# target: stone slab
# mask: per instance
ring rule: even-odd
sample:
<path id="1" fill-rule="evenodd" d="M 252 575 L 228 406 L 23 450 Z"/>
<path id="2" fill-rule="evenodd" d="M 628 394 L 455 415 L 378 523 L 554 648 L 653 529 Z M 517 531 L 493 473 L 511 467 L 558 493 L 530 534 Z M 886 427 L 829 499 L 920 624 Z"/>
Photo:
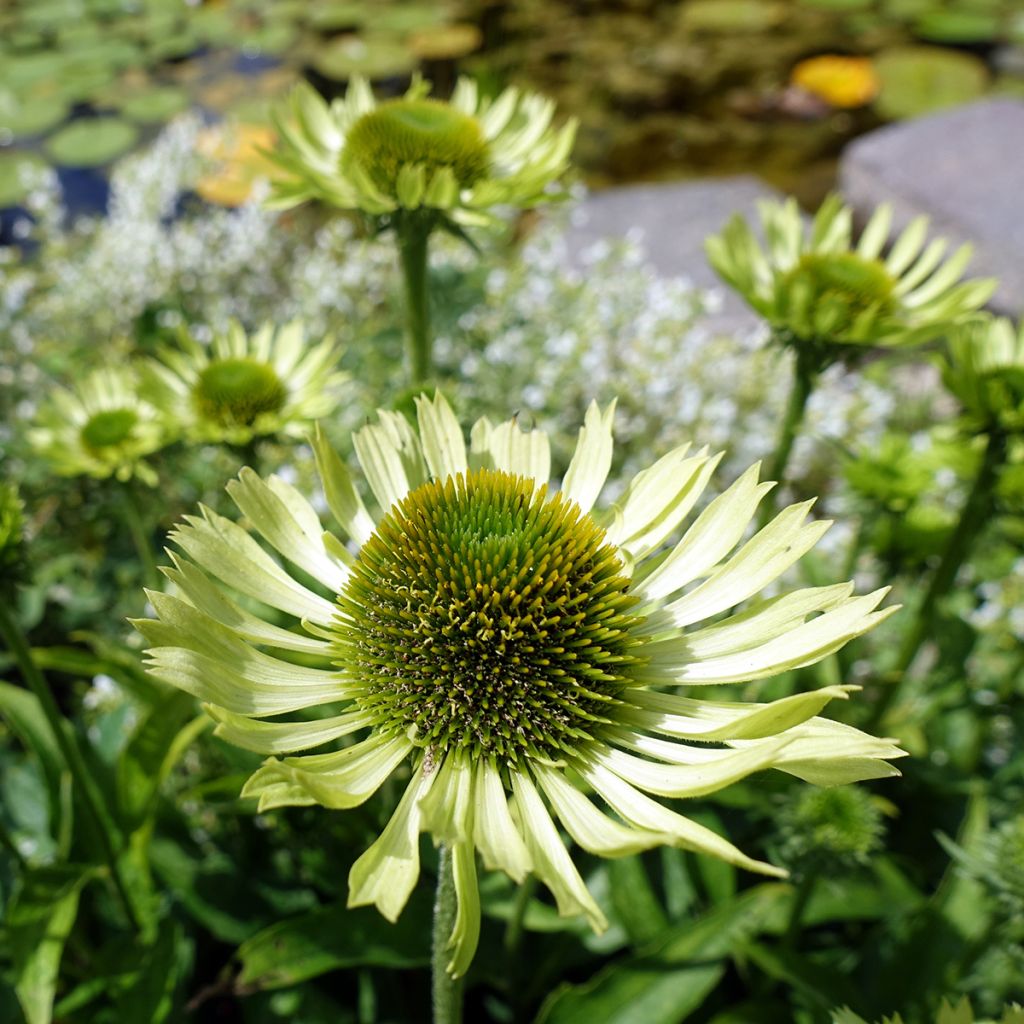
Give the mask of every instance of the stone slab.
<path id="1" fill-rule="evenodd" d="M 1024 313 L 1024 100 L 992 99 L 912 121 L 891 125 L 859 138 L 846 149 L 840 167 L 841 188 L 861 218 L 866 218 L 878 203 L 888 201 L 894 206 L 894 229 L 899 230 L 915 216 L 923 213 L 932 219 L 932 231 L 956 244 L 972 242 L 976 253 L 967 271 L 972 276 L 997 276 L 1002 282 L 991 304 L 997 312 L 1018 316 Z"/>
<path id="2" fill-rule="evenodd" d="M 765 197 L 779 198 L 780 194 L 758 178 L 745 175 L 687 182 L 617 187 L 589 195 L 574 214 L 573 223 L 567 234 L 570 254 L 577 254 L 602 239 L 628 236 L 641 244 L 652 267 L 664 276 L 684 276 L 698 287 L 715 289 L 722 297 L 721 309 L 711 315 L 709 325 L 713 330 L 725 332 L 745 331 L 756 327 L 761 321 L 732 291 L 722 284 L 708 264 L 704 252 L 704 241 L 707 236 L 718 232 L 735 212 L 743 214 L 756 224 L 756 200 Z"/>

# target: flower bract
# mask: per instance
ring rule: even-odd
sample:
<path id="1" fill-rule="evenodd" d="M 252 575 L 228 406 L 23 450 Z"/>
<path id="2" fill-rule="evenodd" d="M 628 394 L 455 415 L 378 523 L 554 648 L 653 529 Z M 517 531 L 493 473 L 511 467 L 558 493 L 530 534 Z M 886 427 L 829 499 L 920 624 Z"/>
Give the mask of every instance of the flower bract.
<path id="1" fill-rule="evenodd" d="M 73 388 L 57 388 L 41 409 L 35 426 L 29 431 L 29 438 L 38 453 L 48 460 L 55 472 L 63 476 L 86 475 L 101 479 L 113 476 L 123 481 L 135 476 L 147 483 L 156 483 L 155 473 L 143 460 L 172 440 L 168 417 L 161 403 L 147 400 L 140 395 L 139 382 L 132 369 L 105 368 L 93 372 Z"/>
<path id="2" fill-rule="evenodd" d="M 283 209 L 314 198 L 339 208 L 383 215 L 402 210 L 438 211 L 458 223 L 480 222 L 488 208 L 505 203 L 527 208 L 551 198 L 550 187 L 565 172 L 575 133 L 575 122 L 552 128 L 553 102 L 509 87 L 492 101 L 481 97 L 473 80 L 460 78 L 450 101 L 429 98 L 426 84 L 417 79 L 402 98 L 378 101 L 366 81 L 354 77 L 345 96 L 329 105 L 309 86 L 299 85 L 276 121 L 281 141 L 271 155 L 282 173 L 273 181 L 272 205 Z"/>
<path id="3" fill-rule="evenodd" d="M 182 336 L 179 348 L 165 348 L 159 361 L 149 363 L 150 377 L 179 415 L 186 434 L 195 440 L 245 444 L 254 438 L 270 434 L 300 436 L 314 420 L 327 414 L 334 408 L 337 388 L 348 376 L 336 369 L 340 351 L 330 338 L 314 344 L 307 342 L 301 322 L 293 322 L 278 329 L 268 323 L 251 336 L 235 321 L 207 347 L 187 334 Z"/>
<path id="4" fill-rule="evenodd" d="M 983 430 L 995 428 L 1008 432 L 1024 432 L 1024 320 L 1015 328 L 1010 319 L 988 317 L 962 325 L 951 335 L 948 360 L 943 368 L 943 378 L 947 387 L 960 401 L 969 417 Z"/>
<path id="5" fill-rule="evenodd" d="M 943 240 L 927 241 L 927 218 L 916 218 L 898 237 L 886 255 L 882 255 L 893 220 L 889 205 L 878 206 L 855 246 L 852 241 L 852 211 L 835 195 L 825 201 L 807 229 L 795 201 L 764 201 L 758 205 L 765 242 L 762 246 L 748 222 L 739 214 L 706 243 L 708 258 L 717 273 L 767 321 L 776 339 L 804 352 L 819 369 L 866 346 L 899 347 L 914 345 L 935 338 L 981 306 L 995 290 L 993 279 L 960 281 L 972 250 L 965 244 L 944 261 L 947 245 Z"/>
<path id="6" fill-rule="evenodd" d="M 201 699 L 224 739 L 270 756 L 243 789 L 264 808 L 316 804 L 344 810 L 366 802 L 391 775 L 404 779 L 404 793 L 386 829 L 350 870 L 350 905 L 375 904 L 389 920 L 398 916 L 419 876 L 418 834 L 425 832 L 451 848 L 459 906 L 449 970 L 464 973 L 476 948 L 480 916 L 476 860 L 519 881 L 532 871 L 549 887 L 562 914 L 583 914 L 599 930 L 606 920 L 566 850 L 558 825 L 587 852 L 614 858 L 664 844 L 708 854 L 755 871 L 781 875 L 657 798 L 698 798 L 769 767 L 824 786 L 897 774 L 886 761 L 902 753 L 893 743 L 818 716 L 831 700 L 846 699 L 852 687 L 831 686 L 760 704 L 699 696 L 707 687 L 758 680 L 819 661 L 891 614 L 879 606 L 886 591 L 855 597 L 851 583 L 759 595 L 818 541 L 829 524 L 808 520 L 810 502 L 788 507 L 746 540 L 747 529 L 767 489 L 754 466 L 694 516 L 720 458 L 683 446 L 637 476 L 613 505 L 596 508 L 611 463 L 613 407 L 590 406 L 570 464 L 558 487 L 551 487 L 548 435 L 482 419 L 473 426 L 468 446 L 451 407 L 440 397 L 417 399 L 417 426 L 389 411 L 354 435 L 354 448 L 377 509 L 365 501 L 352 474 L 318 430 L 313 443 L 333 530 L 325 532 L 313 507 L 285 481 L 246 470 L 227 487 L 250 529 L 205 508 L 172 535 L 181 552 L 167 572 L 176 594 L 150 594 L 158 618 L 137 624 L 150 643 L 150 671 Z M 284 629 L 271 619 L 279 613 L 301 620 L 302 628 Z"/>

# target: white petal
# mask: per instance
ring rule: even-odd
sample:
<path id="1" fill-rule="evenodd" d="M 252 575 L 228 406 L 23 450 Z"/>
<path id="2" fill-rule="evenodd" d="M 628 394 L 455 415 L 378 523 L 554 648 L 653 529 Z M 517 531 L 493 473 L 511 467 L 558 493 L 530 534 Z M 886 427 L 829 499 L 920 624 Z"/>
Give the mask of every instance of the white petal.
<path id="1" fill-rule="evenodd" d="M 469 968 L 477 949 L 480 929 L 480 899 L 476 873 L 475 852 L 471 843 L 464 841 L 453 844 L 452 849 L 452 865 L 457 904 L 456 918 L 447 947 L 452 950 L 452 956 L 445 968 L 453 978 L 461 977 Z"/>
<path id="2" fill-rule="evenodd" d="M 429 790 L 435 776 L 418 769 L 407 787 L 397 808 L 380 836 L 354 863 L 349 874 L 349 908 L 373 904 L 388 921 L 396 921 L 418 880 L 420 865 L 419 856 L 420 802 Z"/>
<path id="3" fill-rule="evenodd" d="M 785 878 L 786 871 L 748 857 L 725 839 L 703 826 L 674 812 L 651 799 L 606 768 L 594 762 L 587 762 L 576 766 L 582 776 L 623 819 L 641 828 L 664 833 L 673 837 L 675 845 L 681 848 L 708 854 L 749 870 Z"/>
<path id="4" fill-rule="evenodd" d="M 568 782 L 560 771 L 541 765 L 534 765 L 533 770 L 553 809 L 572 838 L 585 850 L 604 857 L 628 856 L 659 845 L 670 845 L 671 836 L 625 826 L 600 812 L 587 797 Z"/>
<path id="5" fill-rule="evenodd" d="M 555 898 L 559 913 L 563 916 L 585 914 L 595 931 L 603 931 L 607 926 L 607 921 L 576 869 L 539 795 L 530 780 L 521 772 L 513 771 L 511 775 L 517 810 L 526 844 L 533 861 L 535 873 L 548 886 Z"/>
<path id="6" fill-rule="evenodd" d="M 311 439 L 328 506 L 338 523 L 350 538 L 360 546 L 368 540 L 374 531 L 375 523 L 367 511 L 346 467 L 329 443 L 318 423 Z"/>
<path id="7" fill-rule="evenodd" d="M 171 539 L 202 567 L 228 585 L 247 595 L 278 609 L 322 625 L 330 625 L 336 613 L 333 604 L 299 584 L 261 548 L 259 544 L 239 525 L 202 507 L 203 518 L 185 516 L 185 525 L 180 525 L 171 532 Z"/>
<path id="8" fill-rule="evenodd" d="M 467 462 L 466 450 L 461 427 L 450 406 L 441 393 L 436 391 L 433 401 L 421 396 L 417 397 L 415 401 L 423 453 L 431 476 L 438 481 L 466 472 Z"/>
<path id="9" fill-rule="evenodd" d="M 586 413 L 584 426 L 580 429 L 576 449 L 564 478 L 561 489 L 566 498 L 577 503 L 583 512 L 590 512 L 603 486 L 611 464 L 613 448 L 612 427 L 616 402 L 613 401 L 602 413 L 596 402 L 592 402 Z"/>
<path id="10" fill-rule="evenodd" d="M 527 874 L 533 869 L 533 863 L 511 815 L 500 775 L 494 764 L 483 758 L 477 762 L 476 777 L 476 812 L 474 818 L 474 843 L 480 851 L 488 870 L 502 870 L 517 882 L 522 882 Z"/>
<path id="11" fill-rule="evenodd" d="M 641 708 L 622 712 L 623 719 L 646 730 L 687 740 L 718 741 L 736 739 L 759 739 L 775 735 L 813 717 L 833 699 L 846 699 L 849 691 L 859 689 L 852 686 L 831 686 L 789 696 L 769 703 L 727 702 L 712 702 L 649 691 L 631 691 L 629 701 Z"/>
<path id="12" fill-rule="evenodd" d="M 371 725 L 373 721 L 372 714 L 362 711 L 354 711 L 328 718 L 296 722 L 267 722 L 235 714 L 211 704 L 205 704 L 204 709 L 218 724 L 215 730 L 216 735 L 241 748 L 264 754 L 292 753 L 326 743 Z"/>
<path id="13" fill-rule="evenodd" d="M 614 741 L 625 742 L 652 756 L 677 759 L 683 763 L 660 764 L 614 749 L 593 753 L 594 761 L 608 768 L 621 778 L 648 792 L 667 797 L 696 797 L 715 792 L 752 774 L 772 766 L 789 741 L 782 737 L 747 742 L 741 751 L 688 747 L 682 744 L 659 740 L 624 730 Z"/>
<path id="14" fill-rule="evenodd" d="M 163 568 L 163 572 L 180 590 L 192 605 L 211 618 L 232 630 L 243 639 L 253 643 L 325 657 L 329 655 L 330 645 L 324 641 L 275 626 L 244 610 L 196 566 L 172 553 L 173 568 Z"/>
<path id="15" fill-rule="evenodd" d="M 268 542 L 281 554 L 331 590 L 338 592 L 343 588 L 348 576 L 348 570 L 327 553 L 322 540 L 323 529 L 315 512 L 297 490 L 275 476 L 267 482 L 251 469 L 244 468 L 237 479 L 227 484 L 227 490 L 238 507 Z"/>
<path id="16" fill-rule="evenodd" d="M 666 629 L 684 627 L 703 619 L 707 619 L 740 603 L 761 591 L 813 547 L 832 524 L 827 520 L 802 525 L 812 502 L 788 507 L 757 533 L 705 581 L 684 595 L 653 614 L 645 627 L 656 633 Z"/>
<path id="17" fill-rule="evenodd" d="M 761 498 L 774 484 L 757 482 L 761 465 L 757 464 L 749 469 L 731 486 L 708 505 L 686 532 L 679 543 L 661 564 L 646 574 L 638 583 L 636 591 L 643 599 L 653 600 L 663 598 L 705 574 L 727 554 L 739 541 L 754 515 Z"/>

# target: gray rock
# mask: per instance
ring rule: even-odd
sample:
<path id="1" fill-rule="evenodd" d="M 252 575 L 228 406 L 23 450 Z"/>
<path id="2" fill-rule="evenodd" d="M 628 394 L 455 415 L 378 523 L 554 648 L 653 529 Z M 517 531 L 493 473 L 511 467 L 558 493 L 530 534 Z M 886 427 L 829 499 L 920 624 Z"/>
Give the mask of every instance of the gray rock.
<path id="1" fill-rule="evenodd" d="M 860 217 L 866 218 L 877 204 L 886 200 L 894 205 L 894 227 L 898 230 L 918 214 L 930 216 L 933 232 L 955 243 L 972 242 L 976 252 L 967 272 L 973 276 L 996 276 L 1002 283 L 991 304 L 998 312 L 1020 315 L 1024 310 L 1024 176 L 1024 102 L 1013 99 L 992 99 L 920 119 L 889 126 L 864 136 L 848 147 L 841 161 L 841 187 Z"/>
<path id="2" fill-rule="evenodd" d="M 723 285 L 708 264 L 704 252 L 704 238 L 719 231 L 734 213 L 742 213 L 753 223 L 756 219 L 755 201 L 760 198 L 780 196 L 771 187 L 752 175 L 689 182 L 618 187 L 590 195 L 583 202 L 567 235 L 570 253 L 575 255 L 602 239 L 627 236 L 638 239 L 653 267 L 663 276 L 687 276 L 697 287 L 717 289 L 723 298 L 722 308 L 711 316 L 709 325 L 714 331 L 733 332 L 750 330 L 760 322 L 739 297 Z"/>

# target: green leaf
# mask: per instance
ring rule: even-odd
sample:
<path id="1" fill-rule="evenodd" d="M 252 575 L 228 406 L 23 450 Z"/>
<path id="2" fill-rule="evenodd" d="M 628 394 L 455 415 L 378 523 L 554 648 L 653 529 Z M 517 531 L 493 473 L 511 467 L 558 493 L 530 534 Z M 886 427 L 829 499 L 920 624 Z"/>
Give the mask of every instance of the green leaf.
<path id="1" fill-rule="evenodd" d="M 190 956 L 180 924 L 168 922 L 164 924 L 154 945 L 145 952 L 141 969 L 133 982 L 118 1000 L 115 1019 L 126 1022 L 133 1021 L 160 1024 L 170 1019 L 175 1007 L 175 993 Z"/>
<path id="2" fill-rule="evenodd" d="M 76 121 L 52 135 L 47 141 L 45 147 L 47 153 L 56 164 L 76 167 L 96 167 L 104 165 L 131 149 L 137 141 L 138 131 L 130 122 L 111 116 Z"/>
<path id="3" fill-rule="evenodd" d="M 799 952 L 777 947 L 772 947 L 756 942 L 751 942 L 744 947 L 743 953 L 770 977 L 804 996 L 821 1010 L 827 1011 L 839 1000 L 846 1002 L 856 1002 L 859 994 L 846 977 Z"/>
<path id="4" fill-rule="evenodd" d="M 32 870 L 25 874 L 7 912 L 5 927 L 14 967 L 14 989 L 29 1024 L 50 1024 L 60 962 L 64 946 L 75 920 L 81 888 L 90 879 L 91 871 L 70 864 Z"/>
<path id="5" fill-rule="evenodd" d="M 61 796 L 62 778 L 68 771 L 53 731 L 35 695 L 28 690 L 0 681 L 0 714 L 17 737 L 38 759 L 46 782 L 50 808 L 50 821 L 56 823 L 61 813 Z"/>
<path id="6" fill-rule="evenodd" d="M 759 931 L 773 912 L 789 898 L 789 886 L 765 883 L 738 896 L 698 919 L 672 928 L 662 940 L 648 948 L 645 953 L 612 965 L 581 986 L 565 986 L 555 992 L 542 1009 L 537 1024 L 639 1024 L 676 1024 L 700 1006 L 725 973 L 726 961 L 733 949 Z"/>
<path id="7" fill-rule="evenodd" d="M 205 716 L 192 718 L 196 703 L 191 696 L 180 691 L 172 691 L 142 719 L 118 760 L 116 777 L 118 806 L 124 821 L 130 827 L 139 825 L 150 811 L 160 786 L 197 735 L 211 723 Z"/>
<path id="8" fill-rule="evenodd" d="M 637 944 L 651 941 L 668 926 L 666 915 L 653 889 L 641 856 L 632 856 L 610 861 L 608 865 L 612 904 L 632 943 Z"/>
<path id="9" fill-rule="evenodd" d="M 242 967 L 237 983 L 239 990 L 248 992 L 289 986 L 336 969 L 359 965 L 394 968 L 412 968 L 427 964 L 430 959 L 429 943 L 431 912 L 429 896 L 421 889 L 414 894 L 397 924 L 391 925 L 373 909 L 365 908 L 350 910 L 340 904 L 293 918 L 265 929 L 241 945 L 238 954 Z"/>

